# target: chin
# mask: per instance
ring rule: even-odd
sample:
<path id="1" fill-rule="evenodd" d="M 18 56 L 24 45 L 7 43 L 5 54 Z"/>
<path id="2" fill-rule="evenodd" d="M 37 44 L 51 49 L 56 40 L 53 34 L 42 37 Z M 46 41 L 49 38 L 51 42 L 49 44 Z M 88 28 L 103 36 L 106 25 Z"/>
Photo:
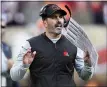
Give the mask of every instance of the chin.
<path id="1" fill-rule="evenodd" d="M 62 29 L 56 29 L 55 32 L 57 34 L 61 34 L 62 33 Z"/>
<path id="2" fill-rule="evenodd" d="M 57 35 L 59 35 L 63 32 L 61 31 L 55 32 Z"/>

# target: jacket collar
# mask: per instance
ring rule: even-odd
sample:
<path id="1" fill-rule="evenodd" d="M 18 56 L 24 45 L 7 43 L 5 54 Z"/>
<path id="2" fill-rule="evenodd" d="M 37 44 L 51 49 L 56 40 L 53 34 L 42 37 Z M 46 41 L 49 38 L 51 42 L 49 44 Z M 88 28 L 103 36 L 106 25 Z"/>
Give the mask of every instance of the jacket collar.
<path id="1" fill-rule="evenodd" d="M 42 35 L 46 41 L 47 40 L 49 42 L 54 43 L 46 36 L 46 32 L 45 31 Z M 61 35 L 61 38 L 55 43 L 60 42 L 64 39 L 64 35 Z"/>

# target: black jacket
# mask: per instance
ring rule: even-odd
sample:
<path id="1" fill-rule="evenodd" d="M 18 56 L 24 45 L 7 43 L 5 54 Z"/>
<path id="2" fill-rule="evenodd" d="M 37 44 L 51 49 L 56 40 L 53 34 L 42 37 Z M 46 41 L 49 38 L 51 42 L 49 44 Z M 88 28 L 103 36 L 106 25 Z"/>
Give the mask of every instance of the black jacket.
<path id="1" fill-rule="evenodd" d="M 53 43 L 45 34 L 45 33 L 42 34 L 36 37 L 34 37 L 28 40 L 31 46 L 32 53 L 34 51 L 36 51 L 37 55 L 36 53 L 35 58 L 34 60 L 30 66 L 29 68 L 30 70 L 30 77 L 31 83 L 30 87 L 72 87 L 72 86 L 74 87 L 75 85 L 73 77 L 74 69 L 74 61 L 76 56 L 77 50 L 77 48 L 72 44 L 70 42 L 67 38 L 62 35 L 60 39 L 56 42 L 56 44 Z"/>

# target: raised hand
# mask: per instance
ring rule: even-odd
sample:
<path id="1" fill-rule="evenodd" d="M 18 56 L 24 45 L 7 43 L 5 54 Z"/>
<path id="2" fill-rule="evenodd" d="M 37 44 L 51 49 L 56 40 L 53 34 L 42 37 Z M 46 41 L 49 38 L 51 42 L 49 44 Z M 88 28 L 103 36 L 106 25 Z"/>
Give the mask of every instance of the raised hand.
<path id="1" fill-rule="evenodd" d="M 35 50 L 32 54 L 31 49 L 30 47 L 28 50 L 27 48 L 27 51 L 23 57 L 23 64 L 31 64 L 35 56 L 36 52 Z"/>

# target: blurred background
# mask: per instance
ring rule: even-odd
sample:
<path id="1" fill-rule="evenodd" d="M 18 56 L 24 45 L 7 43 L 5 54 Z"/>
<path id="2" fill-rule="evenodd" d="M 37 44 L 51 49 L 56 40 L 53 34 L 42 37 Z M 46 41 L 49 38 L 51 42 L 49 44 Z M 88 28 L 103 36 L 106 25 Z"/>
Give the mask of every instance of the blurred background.
<path id="1" fill-rule="evenodd" d="M 26 74 L 22 80 L 17 82 L 11 80 L 10 75 L 9 73 L 10 69 L 16 60 L 18 54 L 20 50 L 21 45 L 23 45 L 24 41 L 29 38 L 35 36 L 36 36 L 44 32 L 44 27 L 42 23 L 41 19 L 39 15 L 39 12 L 42 6 L 49 3 L 53 3 L 58 5 L 63 9 L 67 11 L 65 7 L 63 6 L 68 5 L 70 8 L 72 13 L 72 17 L 75 20 L 82 26 L 89 37 L 89 39 L 90 39 L 97 50 L 99 56 L 97 68 L 96 66 L 96 73 L 95 71 L 93 78 L 86 82 L 79 78 L 77 73 L 75 71 L 75 81 L 78 87 L 79 86 L 83 86 L 88 87 L 88 86 L 92 87 L 92 86 L 96 87 L 101 86 L 107 86 L 106 82 L 107 80 L 107 56 L 106 36 L 107 34 L 107 3 L 106 1 L 104 2 L 99 1 L 95 2 L 89 1 L 85 2 L 69 1 L 56 1 L 58 2 L 52 1 L 53 2 L 45 1 L 45 0 L 40 2 L 38 1 L 32 2 L 34 1 L 16 1 L 12 2 L 8 1 L 2 1 L 1 4 L 1 22 L 0 20 L 1 28 L 1 45 L 2 49 L 1 70 L 1 84 L 2 86 L 13 87 L 19 87 L 28 86 L 28 81 L 27 72 Z M 67 20 L 69 17 L 69 13 L 67 12 L 68 13 L 66 17 Z"/>

